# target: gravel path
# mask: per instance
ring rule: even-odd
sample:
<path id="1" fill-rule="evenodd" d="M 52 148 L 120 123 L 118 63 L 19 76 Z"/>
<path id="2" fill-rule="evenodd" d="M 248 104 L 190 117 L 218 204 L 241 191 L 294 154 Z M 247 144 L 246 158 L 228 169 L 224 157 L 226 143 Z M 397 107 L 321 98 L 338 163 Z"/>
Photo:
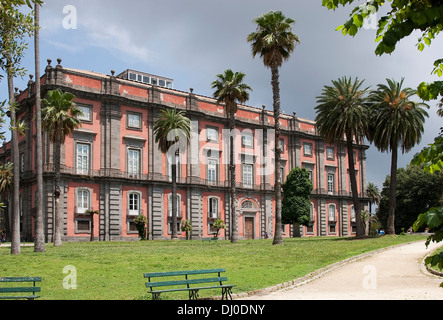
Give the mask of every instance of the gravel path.
<path id="1" fill-rule="evenodd" d="M 432 243 L 426 249 L 425 242 L 421 241 L 393 247 L 364 255 L 353 261 L 352 259 L 345 262 L 336 264 L 332 268 L 327 268 L 321 272 L 297 281 L 291 286 L 272 292 L 272 289 L 264 290 L 255 294 L 238 298 L 246 300 L 345 300 L 443 300 L 443 288 L 438 286 L 443 282 L 443 278 L 427 272 L 423 263 L 423 259 L 426 255 L 442 245 L 442 241 L 438 244 Z"/>

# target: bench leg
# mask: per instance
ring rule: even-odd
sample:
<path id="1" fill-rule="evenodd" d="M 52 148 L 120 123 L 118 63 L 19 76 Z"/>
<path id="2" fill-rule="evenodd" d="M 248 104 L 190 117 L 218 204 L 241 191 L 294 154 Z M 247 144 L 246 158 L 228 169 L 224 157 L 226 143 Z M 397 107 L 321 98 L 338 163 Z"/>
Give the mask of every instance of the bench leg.
<path id="1" fill-rule="evenodd" d="M 222 288 L 222 300 L 232 300 L 232 295 L 231 297 L 232 292 L 232 288 L 230 287 L 226 287 L 228 288 Z"/>
<path id="2" fill-rule="evenodd" d="M 161 298 L 160 293 L 152 293 L 152 300 L 161 300 Z"/>
<path id="3" fill-rule="evenodd" d="M 199 296 L 198 291 L 200 290 L 189 290 L 189 299 L 192 300 L 198 300 Z"/>

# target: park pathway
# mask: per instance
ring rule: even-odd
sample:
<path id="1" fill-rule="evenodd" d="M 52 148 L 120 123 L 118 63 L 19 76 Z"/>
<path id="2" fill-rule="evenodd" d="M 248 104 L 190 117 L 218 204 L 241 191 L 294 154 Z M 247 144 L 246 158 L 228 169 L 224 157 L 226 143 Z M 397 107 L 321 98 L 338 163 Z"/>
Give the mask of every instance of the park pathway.
<path id="1" fill-rule="evenodd" d="M 369 254 L 358 260 L 340 265 L 326 272 L 293 286 L 272 292 L 264 290 L 260 293 L 241 298 L 247 300 L 359 300 L 443 300 L 443 288 L 438 286 L 443 282 L 443 277 L 432 275 L 427 272 L 422 262 L 426 255 L 442 245 L 443 243 L 436 244 L 432 242 L 427 249 L 423 241 L 397 246 Z"/>

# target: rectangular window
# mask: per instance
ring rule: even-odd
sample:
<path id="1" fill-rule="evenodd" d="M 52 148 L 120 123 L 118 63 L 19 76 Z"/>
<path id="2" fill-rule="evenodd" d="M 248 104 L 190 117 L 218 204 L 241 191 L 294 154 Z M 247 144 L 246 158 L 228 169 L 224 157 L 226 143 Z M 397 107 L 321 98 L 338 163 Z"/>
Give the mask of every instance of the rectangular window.
<path id="1" fill-rule="evenodd" d="M 179 194 L 177 194 L 177 217 L 181 217 L 181 195 Z M 168 197 L 168 216 L 171 217 L 172 217 L 172 194 L 169 194 Z"/>
<path id="2" fill-rule="evenodd" d="M 328 160 L 334 160 L 335 158 L 335 152 L 334 147 L 326 147 L 326 156 Z"/>
<path id="3" fill-rule="evenodd" d="M 137 79 L 137 75 L 134 73 L 129 73 L 129 80 L 136 80 Z"/>
<path id="4" fill-rule="evenodd" d="M 208 159 L 207 169 L 208 175 L 207 177 L 208 181 L 208 182 L 213 183 L 217 182 L 217 174 L 218 160 L 216 159 Z"/>
<path id="5" fill-rule="evenodd" d="M 305 156 L 312 156 L 312 144 L 310 143 L 304 143 L 303 146 L 303 151 Z"/>
<path id="6" fill-rule="evenodd" d="M 282 153 L 284 152 L 284 139 L 279 139 L 279 147 Z"/>
<path id="7" fill-rule="evenodd" d="M 218 216 L 218 199 L 214 197 L 210 197 L 208 203 L 208 214 L 209 218 L 217 218 Z"/>
<path id="8" fill-rule="evenodd" d="M 143 76 L 143 82 L 149 84 L 150 82 L 150 77 L 146 76 Z"/>
<path id="9" fill-rule="evenodd" d="M 164 87 L 165 87 L 165 80 L 159 79 L 158 84 L 159 86 Z"/>
<path id="10" fill-rule="evenodd" d="M 334 174 L 328 174 L 327 177 L 327 190 L 329 194 L 332 194 L 334 191 L 334 181 L 335 179 Z"/>
<path id="11" fill-rule="evenodd" d="M 335 205 L 331 204 L 328 207 L 328 217 L 329 221 L 333 221 L 337 220 L 335 218 Z"/>
<path id="12" fill-rule="evenodd" d="M 141 114 L 137 113 L 132 113 L 128 112 L 127 115 L 127 124 L 128 128 L 142 129 L 141 128 L 142 118 Z"/>
<path id="13" fill-rule="evenodd" d="M 243 168 L 242 178 L 243 186 L 248 187 L 252 187 L 253 183 L 253 165 L 251 164 L 243 164 L 242 170 Z"/>
<path id="14" fill-rule="evenodd" d="M 219 142 L 218 141 L 218 129 L 213 127 L 207 127 L 206 129 L 207 141 Z"/>
<path id="15" fill-rule="evenodd" d="M 77 143 L 76 151 L 77 153 L 77 174 L 86 175 L 89 173 L 90 152 L 90 146 L 89 144 Z"/>
<path id="16" fill-rule="evenodd" d="M 140 195 L 137 193 L 129 193 L 128 202 L 128 214 L 132 216 L 138 216 L 140 213 Z"/>
<path id="17" fill-rule="evenodd" d="M 77 190 L 77 200 L 76 204 L 77 208 L 77 213 L 80 214 L 85 214 L 86 211 L 90 209 L 90 194 L 89 190 L 82 189 L 78 189 L 80 190 Z"/>
<path id="18" fill-rule="evenodd" d="M 280 179 L 281 183 L 284 183 L 285 181 L 286 176 L 285 175 L 285 169 L 286 168 L 282 167 L 280 169 Z"/>
<path id="19" fill-rule="evenodd" d="M 245 132 L 243 133 L 242 134 L 242 146 L 247 147 L 253 147 L 253 134 L 250 132 Z"/>
<path id="20" fill-rule="evenodd" d="M 140 172 L 140 150 L 132 149 L 128 149 L 128 174 L 131 175 L 138 175 Z"/>
<path id="21" fill-rule="evenodd" d="M 92 122 L 92 106 L 86 105 L 77 104 L 77 108 L 83 113 L 77 117 L 79 120 L 83 121 Z"/>

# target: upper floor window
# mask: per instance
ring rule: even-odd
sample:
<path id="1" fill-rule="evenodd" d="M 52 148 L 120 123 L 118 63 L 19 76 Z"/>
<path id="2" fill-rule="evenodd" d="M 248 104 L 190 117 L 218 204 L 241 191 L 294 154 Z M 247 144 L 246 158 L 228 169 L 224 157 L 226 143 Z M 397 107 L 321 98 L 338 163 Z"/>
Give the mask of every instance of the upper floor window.
<path id="1" fill-rule="evenodd" d="M 136 175 L 140 173 L 140 150 L 136 149 L 128 149 L 128 157 L 127 161 L 128 165 L 128 174 L 132 175 Z"/>
<path id="2" fill-rule="evenodd" d="M 206 130 L 207 141 L 219 142 L 218 141 L 218 129 L 214 127 L 207 127 Z"/>
<path id="3" fill-rule="evenodd" d="M 251 164 L 243 164 L 242 167 L 242 180 L 243 186 L 248 187 L 252 187 L 253 183 L 253 165 Z"/>
<path id="4" fill-rule="evenodd" d="M 76 148 L 76 157 L 77 159 L 76 164 L 76 168 L 77 174 L 85 175 L 88 174 L 89 170 L 90 158 L 90 144 L 82 143 L 77 143 Z"/>
<path id="5" fill-rule="evenodd" d="M 207 178 L 208 182 L 214 183 L 217 182 L 218 178 L 218 163 L 219 163 L 218 159 L 213 159 L 209 158 L 208 160 L 207 158 Z"/>
<path id="6" fill-rule="evenodd" d="M 253 136 L 252 132 L 243 132 L 242 135 L 242 146 L 247 147 L 253 147 Z"/>
<path id="7" fill-rule="evenodd" d="M 305 156 L 312 156 L 312 144 L 310 143 L 304 143 L 303 146 L 303 152 Z"/>
<path id="8" fill-rule="evenodd" d="M 329 160 L 334 160 L 335 158 L 335 151 L 334 147 L 326 147 L 326 158 Z"/>
<path id="9" fill-rule="evenodd" d="M 79 115 L 78 114 L 77 118 L 82 121 L 91 122 L 93 121 L 92 116 L 92 107 L 91 105 L 77 104 L 77 108 L 83 113 Z"/>
<path id="10" fill-rule="evenodd" d="M 141 129 L 142 121 L 142 115 L 139 113 L 128 112 L 127 115 L 127 127 L 133 129 Z"/>
<path id="11" fill-rule="evenodd" d="M 335 181 L 335 175 L 331 173 L 328 173 L 327 176 L 327 189 L 328 193 L 332 194 L 333 193 L 335 188 L 334 189 Z"/>

